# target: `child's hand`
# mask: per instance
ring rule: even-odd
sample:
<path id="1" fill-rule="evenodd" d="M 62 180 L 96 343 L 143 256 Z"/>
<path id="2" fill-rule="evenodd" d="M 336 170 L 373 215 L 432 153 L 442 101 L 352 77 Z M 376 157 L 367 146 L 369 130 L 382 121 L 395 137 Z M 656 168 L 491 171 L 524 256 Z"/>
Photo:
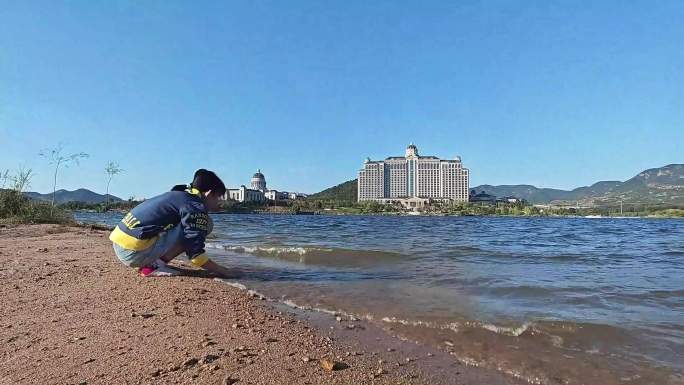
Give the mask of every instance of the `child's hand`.
<path id="1" fill-rule="evenodd" d="M 243 275 L 241 270 L 237 269 L 229 269 L 217 264 L 211 260 L 209 260 L 201 267 L 223 278 L 239 278 Z"/>

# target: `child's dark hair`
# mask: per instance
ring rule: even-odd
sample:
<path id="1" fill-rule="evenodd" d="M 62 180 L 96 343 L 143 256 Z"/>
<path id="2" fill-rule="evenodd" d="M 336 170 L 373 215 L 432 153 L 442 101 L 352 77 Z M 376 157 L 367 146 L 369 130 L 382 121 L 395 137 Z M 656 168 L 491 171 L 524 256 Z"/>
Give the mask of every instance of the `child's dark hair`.
<path id="1" fill-rule="evenodd" d="M 200 169 L 195 172 L 190 187 L 197 189 L 201 192 L 205 192 L 211 190 L 213 195 L 224 195 L 226 191 L 226 187 L 219 177 L 214 172 L 204 169 Z M 188 187 L 184 185 L 177 185 L 172 188 L 172 191 L 182 191 Z"/>
<path id="2" fill-rule="evenodd" d="M 200 169 L 195 172 L 192 183 L 191 182 L 191 187 L 195 188 L 201 192 L 205 192 L 211 190 L 214 195 L 225 195 L 226 188 L 224 184 L 218 176 L 214 172 L 204 169 Z"/>

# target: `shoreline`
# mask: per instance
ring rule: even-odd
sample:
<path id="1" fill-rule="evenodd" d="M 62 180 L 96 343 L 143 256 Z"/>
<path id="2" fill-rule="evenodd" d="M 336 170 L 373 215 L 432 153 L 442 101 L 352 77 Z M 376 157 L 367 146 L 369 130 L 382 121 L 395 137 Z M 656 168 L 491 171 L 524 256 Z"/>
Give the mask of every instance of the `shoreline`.
<path id="1" fill-rule="evenodd" d="M 684 219 L 684 217 L 680 216 L 649 215 L 643 216 L 605 216 L 583 215 L 500 215 L 496 214 L 488 215 L 465 215 L 447 214 L 425 213 L 416 213 L 412 214 L 406 213 L 348 213 L 330 212 L 322 211 L 315 213 L 308 212 L 304 213 L 284 212 L 265 212 L 261 211 L 249 212 L 242 212 L 220 211 L 211 214 L 214 215 L 253 215 L 278 216 L 282 215 L 299 216 L 360 216 L 395 217 L 399 216 L 406 217 L 462 217 L 485 218 L 545 218 L 554 219 L 561 218 L 584 219 Z M 98 214 L 115 213 L 123 215 L 126 211 L 111 210 L 103 213 L 87 210 L 75 210 L 71 212 L 91 213 Z M 88 222 L 77 221 L 77 225 L 84 225 L 88 226 L 92 224 Z"/>
<path id="2" fill-rule="evenodd" d="M 354 328 L 327 315 L 289 308 L 284 305 L 268 301 L 214 279 L 203 272 L 174 262 L 187 275 L 174 278 L 142 278 L 116 260 L 107 237 L 108 231 L 96 226 L 25 225 L 0 227 L 0 257 L 4 262 L 0 274 L 3 284 L 0 289 L 4 304 L 0 312 L 0 384 L 96 384 L 100 383 L 303 384 L 517 384 L 522 383 L 493 370 L 469 367 L 459 363 L 445 351 L 398 338 L 373 325 L 359 321 Z M 320 360 L 331 360 L 347 368 L 331 371 L 322 368 Z"/>

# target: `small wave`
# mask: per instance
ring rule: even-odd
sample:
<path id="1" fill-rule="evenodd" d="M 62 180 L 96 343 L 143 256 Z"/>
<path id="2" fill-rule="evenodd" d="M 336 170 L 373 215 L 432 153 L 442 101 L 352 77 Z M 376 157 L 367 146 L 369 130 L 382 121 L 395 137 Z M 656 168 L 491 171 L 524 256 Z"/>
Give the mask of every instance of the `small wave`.
<path id="1" fill-rule="evenodd" d="M 264 258 L 273 258 L 285 261 L 311 265 L 334 266 L 352 267 L 365 266 L 377 264 L 388 263 L 402 259 L 405 256 L 397 252 L 369 250 L 359 250 L 336 248 L 329 248 L 309 246 L 252 246 L 230 245 L 219 243 L 208 243 L 207 248 L 226 251 L 239 254 L 247 254 Z"/>
<path id="2" fill-rule="evenodd" d="M 209 248 L 219 249 L 237 253 L 262 254 L 269 255 L 294 254 L 302 256 L 314 252 L 331 252 L 334 250 L 328 248 L 306 247 L 268 246 L 270 247 L 259 246 L 232 246 L 219 243 L 206 244 Z"/>
<path id="3" fill-rule="evenodd" d="M 271 300 L 271 299 L 259 292 L 248 288 L 248 287 L 242 284 L 237 282 L 233 282 L 218 278 L 215 279 L 218 280 L 230 286 L 246 292 L 250 295 L 264 300 Z"/>
<path id="4" fill-rule="evenodd" d="M 333 310 L 329 309 L 298 304 L 291 300 L 283 300 L 282 303 L 292 308 L 297 309 L 309 311 L 313 311 L 321 313 L 328 314 L 334 316 L 339 316 L 344 317 L 352 321 L 357 321 L 361 319 L 369 320 L 373 320 L 373 318 L 370 314 L 362 316 L 359 316 L 354 314 L 339 310 Z"/>
<path id="5" fill-rule="evenodd" d="M 401 319 L 399 319 L 395 317 L 384 317 L 380 320 L 386 323 L 396 323 L 401 324 L 407 326 L 420 326 L 425 327 L 436 328 L 439 327 L 435 324 L 431 322 L 422 321 L 418 320 L 419 321 L 413 321 Z"/>
<path id="6" fill-rule="evenodd" d="M 521 335 L 531 328 L 534 325 L 530 322 L 526 322 L 521 325 L 517 327 L 513 327 L 499 326 L 491 324 L 481 324 L 481 327 L 487 330 L 494 332 L 498 334 L 513 336 L 517 337 Z"/>

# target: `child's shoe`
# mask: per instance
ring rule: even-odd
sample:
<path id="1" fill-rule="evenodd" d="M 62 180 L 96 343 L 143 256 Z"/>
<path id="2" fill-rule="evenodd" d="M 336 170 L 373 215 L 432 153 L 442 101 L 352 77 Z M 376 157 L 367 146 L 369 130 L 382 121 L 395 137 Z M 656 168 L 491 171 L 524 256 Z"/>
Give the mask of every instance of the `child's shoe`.
<path id="1" fill-rule="evenodd" d="M 152 265 L 139 268 L 139 275 L 143 277 L 161 277 L 176 276 L 180 274 L 180 272 L 174 269 L 169 267 L 161 260 L 156 260 Z"/>

